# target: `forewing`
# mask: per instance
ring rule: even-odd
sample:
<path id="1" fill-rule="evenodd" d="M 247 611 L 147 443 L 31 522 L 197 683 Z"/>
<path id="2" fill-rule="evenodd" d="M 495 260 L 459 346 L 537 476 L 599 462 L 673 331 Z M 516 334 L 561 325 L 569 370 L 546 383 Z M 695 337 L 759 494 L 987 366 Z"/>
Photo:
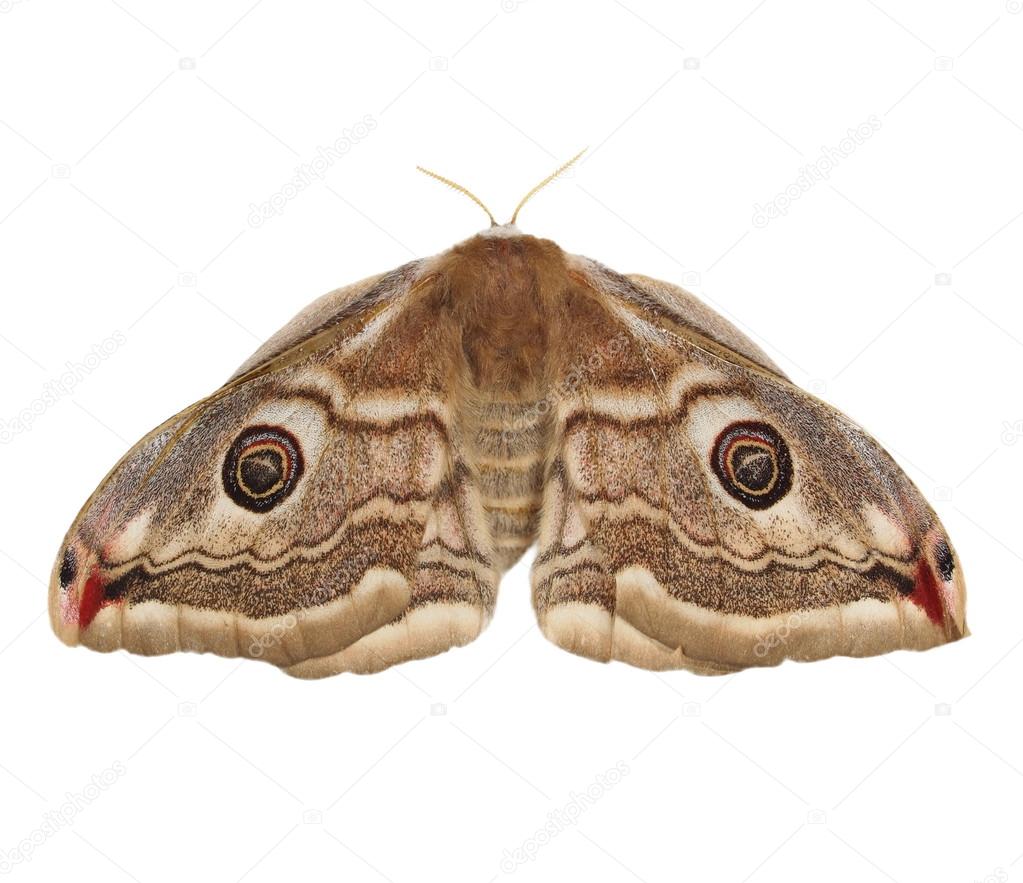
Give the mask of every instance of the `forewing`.
<path id="1" fill-rule="evenodd" d="M 168 421 L 137 444 L 102 483 L 71 527 L 52 575 L 50 601 L 52 625 L 65 643 L 151 654 L 187 650 L 265 659 L 304 677 L 350 670 L 366 671 L 440 651 L 474 638 L 492 611 L 495 580 L 477 495 L 450 440 L 451 333 L 428 308 L 432 282 L 428 267 L 416 263 L 328 296 L 303 312 L 250 359 L 224 388 Z"/>
<path id="2" fill-rule="evenodd" d="M 577 299 L 571 329 L 559 344 L 561 370 L 588 360 L 593 367 L 559 403 L 556 451 L 548 473 L 539 551 L 533 574 L 535 604 L 544 633 L 565 648 L 602 660 L 615 658 L 650 668 L 686 667 L 706 673 L 836 655 L 870 655 L 904 647 L 926 648 L 963 635 L 965 594 L 959 564 L 941 524 L 913 484 L 877 443 L 846 417 L 789 383 L 756 347 L 723 319 L 694 313 L 666 284 L 618 276 L 591 263 L 579 262 L 576 276 L 591 297 Z"/>

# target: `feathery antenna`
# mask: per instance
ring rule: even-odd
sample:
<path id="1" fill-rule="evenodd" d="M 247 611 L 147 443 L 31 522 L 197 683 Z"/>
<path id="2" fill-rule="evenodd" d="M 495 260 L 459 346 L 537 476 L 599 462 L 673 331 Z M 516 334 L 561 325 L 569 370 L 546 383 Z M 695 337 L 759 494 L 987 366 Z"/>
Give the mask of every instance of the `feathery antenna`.
<path id="1" fill-rule="evenodd" d="M 514 224 L 517 218 L 519 212 L 529 199 L 533 197 L 536 193 L 555 179 L 569 168 L 585 153 L 588 148 L 584 148 L 572 158 L 566 162 L 551 174 L 531 189 L 521 200 L 515 210 L 508 224 Z"/>
<path id="2" fill-rule="evenodd" d="M 498 225 L 491 212 L 479 198 L 465 187 L 439 174 L 421 166 L 416 166 L 417 170 L 445 184 L 459 192 L 465 195 L 483 209 L 490 221 L 492 227 Z"/>

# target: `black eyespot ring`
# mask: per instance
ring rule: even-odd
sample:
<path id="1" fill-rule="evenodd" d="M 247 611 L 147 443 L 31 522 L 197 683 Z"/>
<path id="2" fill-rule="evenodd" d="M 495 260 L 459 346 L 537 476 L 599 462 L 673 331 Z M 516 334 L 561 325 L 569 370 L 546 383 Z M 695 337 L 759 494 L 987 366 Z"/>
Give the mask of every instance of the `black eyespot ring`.
<path id="1" fill-rule="evenodd" d="M 711 465 L 722 486 L 733 497 L 751 509 L 764 510 L 780 500 L 791 488 L 793 476 L 792 460 L 786 443 L 774 428 L 765 423 L 756 421 L 730 423 L 718 437 L 711 452 Z"/>
<path id="2" fill-rule="evenodd" d="M 222 468 L 222 478 L 225 491 L 235 503 L 253 512 L 266 512 L 282 501 L 291 493 L 302 473 L 304 465 L 299 443 L 292 434 L 278 427 L 259 425 L 247 428 L 236 438 L 228 452 Z"/>

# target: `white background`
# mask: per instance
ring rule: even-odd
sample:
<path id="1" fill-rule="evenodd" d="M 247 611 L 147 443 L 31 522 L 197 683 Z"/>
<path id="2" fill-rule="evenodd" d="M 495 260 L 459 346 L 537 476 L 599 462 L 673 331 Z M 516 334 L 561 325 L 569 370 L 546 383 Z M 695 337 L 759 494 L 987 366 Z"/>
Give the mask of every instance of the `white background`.
<path id="1" fill-rule="evenodd" d="M 1023 878 L 1020 560 L 1023 171 L 1023 15 L 1016 0 L 670 3 L 641 0 L 439 2 L 0 0 L 0 418 L 3 424 L 0 530 L 0 850 L 32 858 L 6 867 L 13 879 L 443 880 L 999 880 Z M 470 647 L 367 678 L 298 682 L 263 664 L 184 655 L 150 659 L 66 649 L 49 633 L 44 587 L 65 528 L 106 470 L 138 436 L 217 386 L 271 332 L 320 292 L 447 247 L 486 224 L 477 207 L 413 171 L 421 163 L 473 187 L 503 221 L 528 187 L 587 144 L 586 161 L 529 205 L 520 226 L 617 268 L 683 283 L 750 332 L 791 375 L 874 432 L 936 505 L 959 551 L 969 583 L 971 639 L 927 653 L 784 666 L 718 679 L 599 665 L 556 650 L 535 629 L 525 561 L 505 577 L 493 625 Z M 249 213 L 368 114 L 375 127 L 268 221 L 253 227 Z M 753 214 L 872 116 L 878 129 L 762 228 Z M 35 831 L 103 772 L 71 820 L 45 838 Z M 553 813 L 579 813 L 574 823 L 537 837 Z M 593 786 L 616 763 L 628 769 L 611 787 Z M 51 385 L 71 370 L 77 382 L 55 396 Z"/>

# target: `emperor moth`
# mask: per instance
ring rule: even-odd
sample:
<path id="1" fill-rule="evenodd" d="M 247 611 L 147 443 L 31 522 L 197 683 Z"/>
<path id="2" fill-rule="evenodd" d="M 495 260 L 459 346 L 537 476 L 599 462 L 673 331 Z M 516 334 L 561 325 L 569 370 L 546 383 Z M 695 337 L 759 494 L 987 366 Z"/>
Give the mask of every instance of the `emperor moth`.
<path id="1" fill-rule="evenodd" d="M 795 386 L 756 344 L 683 288 L 640 275 L 624 275 L 491 218 L 491 227 L 442 253 L 330 292 L 307 307 L 256 351 L 220 389 L 162 424 L 136 444 L 101 483 L 67 532 L 48 589 L 52 626 L 64 643 L 152 655 L 187 650 L 263 659 L 301 677 L 375 671 L 462 645 L 477 637 L 492 615 L 499 578 L 533 543 L 532 600 L 544 635 L 573 653 L 650 668 L 716 673 L 779 662 L 933 647 L 965 635 L 965 589 L 958 558 L 932 508 L 890 456 L 849 418 Z"/>

